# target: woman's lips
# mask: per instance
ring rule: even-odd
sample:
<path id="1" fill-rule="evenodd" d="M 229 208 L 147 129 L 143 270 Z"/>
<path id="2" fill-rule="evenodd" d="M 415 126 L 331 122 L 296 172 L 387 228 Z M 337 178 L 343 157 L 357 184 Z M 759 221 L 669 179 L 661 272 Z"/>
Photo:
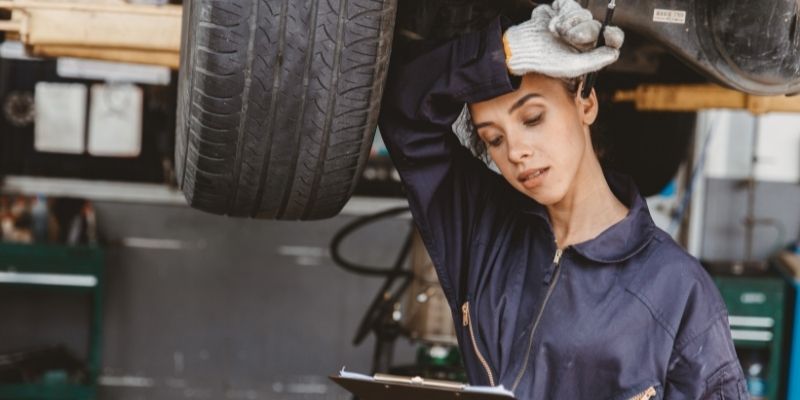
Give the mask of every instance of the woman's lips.
<path id="1" fill-rule="evenodd" d="M 532 189 L 542 184 L 545 178 L 547 177 L 550 167 L 543 167 L 545 168 L 529 169 L 518 175 L 518 181 L 527 189 Z"/>

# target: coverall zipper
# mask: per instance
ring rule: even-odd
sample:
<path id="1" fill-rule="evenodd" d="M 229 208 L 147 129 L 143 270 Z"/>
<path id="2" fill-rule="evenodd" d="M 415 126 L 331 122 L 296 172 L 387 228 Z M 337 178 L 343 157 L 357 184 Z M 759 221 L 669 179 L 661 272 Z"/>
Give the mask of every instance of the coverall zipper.
<path id="1" fill-rule="evenodd" d="M 511 390 L 514 392 L 519 384 L 526 371 L 534 339 L 535 334 L 548 302 L 556 286 L 559 279 L 561 270 L 560 265 L 560 261 L 563 253 L 563 249 L 557 248 L 553 261 L 555 272 L 554 277 L 548 289 L 542 304 L 531 331 L 530 335 L 528 348 L 521 369 L 514 382 Z"/>
<path id="2" fill-rule="evenodd" d="M 655 396 L 657 393 L 654 387 L 653 388 L 652 386 L 648 388 L 643 392 L 631 398 L 630 400 L 648 400 Z"/>
<path id="3" fill-rule="evenodd" d="M 468 327 L 472 344 L 475 352 L 480 362 L 484 368 L 487 374 L 489 382 L 491 386 L 495 386 L 494 379 L 492 372 L 487 362 L 480 351 L 477 344 L 474 334 L 472 325 L 470 321 L 469 308 L 469 300 L 462 305 L 462 316 L 463 326 Z"/>

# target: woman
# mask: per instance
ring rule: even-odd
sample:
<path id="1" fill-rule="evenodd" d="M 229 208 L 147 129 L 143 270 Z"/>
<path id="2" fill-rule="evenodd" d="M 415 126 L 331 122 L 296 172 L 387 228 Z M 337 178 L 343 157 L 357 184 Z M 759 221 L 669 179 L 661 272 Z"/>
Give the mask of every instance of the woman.
<path id="1" fill-rule="evenodd" d="M 595 93 L 585 99 L 578 94 L 579 76 L 616 60 L 616 49 L 606 47 L 594 52 L 580 52 L 581 44 L 595 41 L 598 24 L 572 0 L 559 0 L 535 10 L 532 19 L 503 33 L 499 19 L 485 29 L 411 55 L 396 48 L 384 97 L 380 129 L 405 185 L 414 218 L 423 237 L 452 310 L 469 381 L 475 385 L 503 385 L 521 399 L 674 399 L 747 398 L 743 376 L 731 339 L 724 303 L 706 271 L 665 233 L 654 226 L 645 203 L 630 180 L 602 169 L 591 144 L 590 126 L 598 115 Z M 467 103 L 476 133 L 501 173 L 496 175 L 459 142 L 451 127 Z M 508 71 L 523 76 L 516 88 Z"/>

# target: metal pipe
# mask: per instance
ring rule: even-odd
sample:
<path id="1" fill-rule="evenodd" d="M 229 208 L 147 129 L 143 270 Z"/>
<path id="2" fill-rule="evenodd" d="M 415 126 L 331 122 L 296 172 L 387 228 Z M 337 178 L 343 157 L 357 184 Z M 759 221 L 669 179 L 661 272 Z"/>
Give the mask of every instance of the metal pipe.
<path id="1" fill-rule="evenodd" d="M 610 0 L 608 4 L 604 20 L 599 31 L 596 49 L 605 45 L 604 32 L 607 26 L 611 23 L 616 5 L 616 0 Z M 582 98 L 588 98 L 595 84 L 597 76 L 597 71 L 587 74 L 581 94 Z"/>

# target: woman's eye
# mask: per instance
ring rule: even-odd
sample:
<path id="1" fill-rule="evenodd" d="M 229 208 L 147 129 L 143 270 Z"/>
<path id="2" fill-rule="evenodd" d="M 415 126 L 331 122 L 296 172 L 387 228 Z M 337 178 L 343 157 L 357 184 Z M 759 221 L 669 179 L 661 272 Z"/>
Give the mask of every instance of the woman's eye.
<path id="1" fill-rule="evenodd" d="M 498 136 L 498 137 L 488 140 L 487 143 L 492 147 L 496 147 L 502 144 L 502 136 Z"/>
<path id="2" fill-rule="evenodd" d="M 543 116 L 539 115 L 532 118 L 527 119 L 523 122 L 526 127 L 530 127 L 538 125 L 541 121 Z"/>

